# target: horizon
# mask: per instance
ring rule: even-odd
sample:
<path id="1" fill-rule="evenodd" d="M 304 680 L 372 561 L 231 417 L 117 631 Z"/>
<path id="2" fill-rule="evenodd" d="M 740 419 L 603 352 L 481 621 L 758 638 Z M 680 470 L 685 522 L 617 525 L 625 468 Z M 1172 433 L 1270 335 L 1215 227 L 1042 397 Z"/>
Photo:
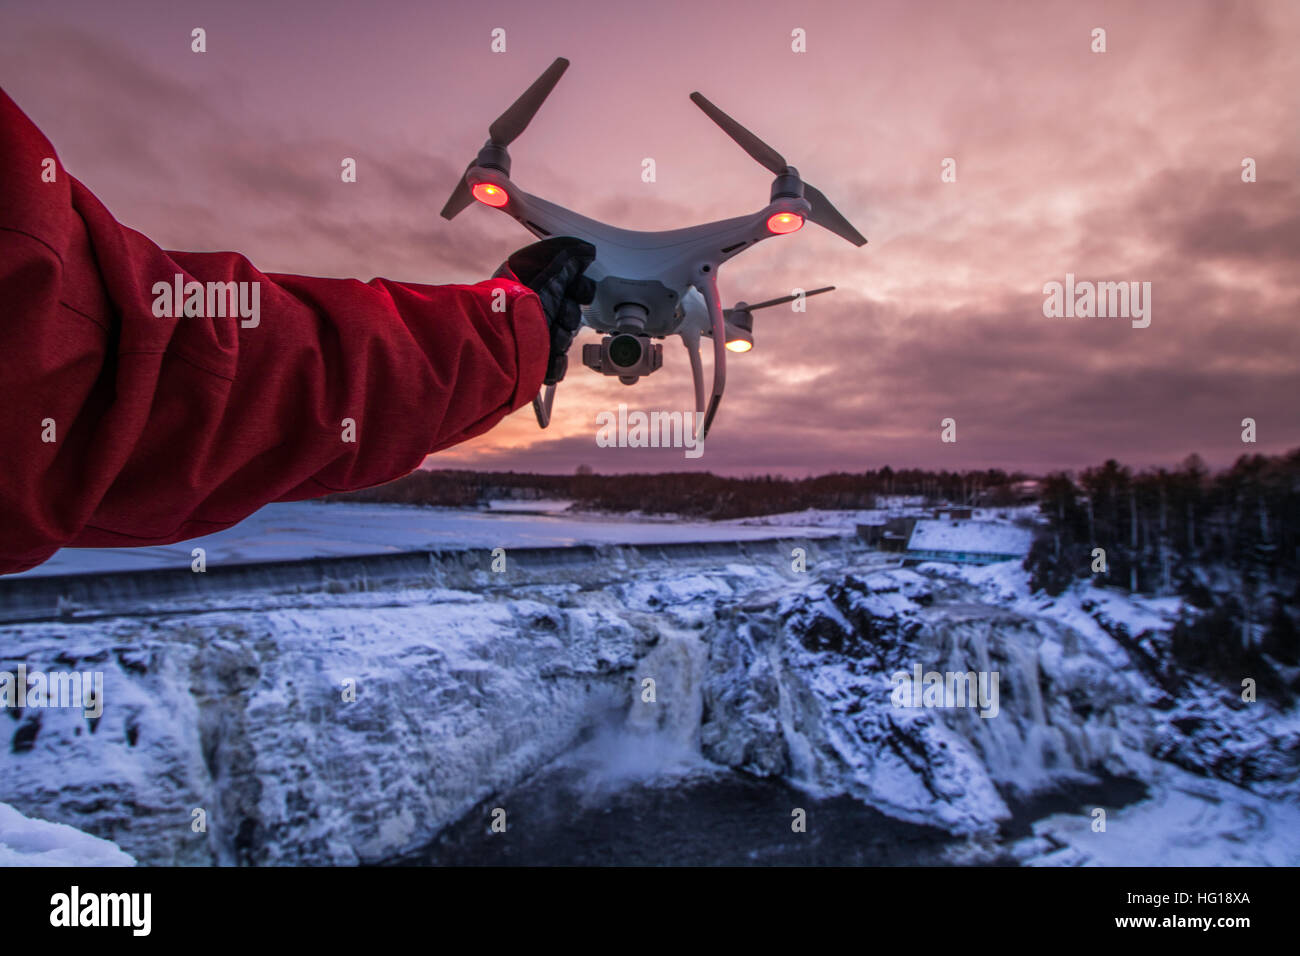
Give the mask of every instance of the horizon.
<path id="1" fill-rule="evenodd" d="M 947 470 L 951 474 L 968 474 L 1002 470 L 1009 478 L 1023 476 L 1022 480 L 1041 480 L 1061 474 L 1074 479 L 1084 471 L 1103 467 L 1110 461 L 1130 470 L 1134 477 L 1162 472 L 1173 473 L 1179 471 L 1189 458 L 1196 457 L 1204 464 L 1210 478 L 1231 471 L 1240 460 L 1257 457 L 1283 459 L 1300 452 L 1300 445 L 1278 453 L 1244 452 L 1227 465 L 1216 466 L 1196 452 L 1190 452 L 1172 463 L 1137 466 L 1113 456 L 1076 469 L 1051 469 L 1041 472 L 1030 472 L 1020 469 L 991 468 Z M 792 475 L 762 472 L 729 474 L 693 469 L 646 471 L 593 471 L 585 477 L 627 477 L 690 474 L 740 480 L 775 478 L 791 481 L 801 481 L 837 475 L 877 474 L 887 468 L 894 474 L 911 471 L 940 473 L 946 470 L 941 468 L 928 468 L 912 465 L 896 466 L 891 462 L 869 468 L 832 470 L 803 475 Z M 477 468 L 439 465 L 437 456 L 430 456 L 418 471 L 490 475 L 494 474 L 551 477 L 579 477 L 573 469 L 568 472 Z M 574 469 L 589 463 L 581 462 Z M 393 480 L 401 481 L 406 475 Z"/>

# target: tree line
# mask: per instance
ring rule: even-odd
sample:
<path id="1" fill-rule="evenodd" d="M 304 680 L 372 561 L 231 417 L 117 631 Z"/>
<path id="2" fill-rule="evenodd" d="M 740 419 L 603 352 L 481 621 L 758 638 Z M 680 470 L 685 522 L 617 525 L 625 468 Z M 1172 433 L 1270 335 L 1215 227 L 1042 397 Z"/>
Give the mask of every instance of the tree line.
<path id="1" fill-rule="evenodd" d="M 1157 596 L 1179 596 L 1201 613 L 1185 616 L 1172 631 L 1170 652 L 1175 661 L 1227 677 L 1253 672 L 1274 691 L 1300 688 L 1294 668 L 1300 663 L 1296 618 L 1300 590 L 1300 448 L 1279 456 L 1243 455 L 1229 468 L 1213 475 L 1197 455 L 1188 456 L 1178 468 L 1135 471 L 1112 460 L 1074 476 L 1062 472 L 1049 475 L 1042 481 L 1040 505 L 1044 522 L 1025 562 L 1033 587 L 1056 596 L 1076 580 Z"/>
<path id="2" fill-rule="evenodd" d="M 422 470 L 381 486 L 330 498 L 336 500 L 379 502 L 435 506 L 474 507 L 499 498 L 570 500 L 581 510 L 615 513 L 678 514 L 694 518 L 723 519 L 750 517 L 809 509 L 848 510 L 875 508 L 878 496 L 915 496 L 927 503 L 947 502 L 1005 506 L 1017 503 L 1022 497 L 1016 486 L 1029 476 L 997 470 L 959 472 L 912 469 L 895 470 L 887 467 L 859 473 L 835 473 L 805 478 L 788 478 L 780 476 L 728 477 L 699 472 L 601 475 L 581 466 L 572 476 L 451 470 Z"/>

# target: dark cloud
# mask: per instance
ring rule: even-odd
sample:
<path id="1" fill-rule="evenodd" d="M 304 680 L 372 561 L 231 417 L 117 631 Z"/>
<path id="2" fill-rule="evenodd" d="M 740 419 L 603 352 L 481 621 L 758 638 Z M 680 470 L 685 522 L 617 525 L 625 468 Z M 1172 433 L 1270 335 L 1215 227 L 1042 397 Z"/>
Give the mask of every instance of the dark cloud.
<path id="1" fill-rule="evenodd" d="M 575 67 L 513 152 L 516 179 L 532 191 L 619 226 L 665 229 L 760 208 L 769 177 L 684 98 L 696 87 L 773 142 L 863 230 L 871 244 L 858 250 L 815 226 L 744 252 L 719 277 L 728 304 L 834 283 L 803 315 L 776 308 L 758 315 L 756 350 L 729 363 L 729 389 L 704 459 L 690 463 L 679 452 L 596 448 L 594 415 L 623 401 L 640 408 L 686 409 L 692 393 L 684 354 L 669 342 L 664 370 L 630 390 L 576 367 L 562 388 L 552 429 L 538 433 L 526 409 L 489 435 L 439 456 L 437 464 L 564 471 L 584 462 L 599 470 L 816 471 L 898 465 L 1048 469 L 1116 456 L 1137 463 L 1174 462 L 1193 449 L 1222 465 L 1240 453 L 1240 419 L 1256 417 L 1265 452 L 1300 445 L 1300 269 L 1300 144 L 1294 131 L 1300 73 L 1291 45 L 1299 15 L 1291 4 L 1150 3 L 1141 6 L 932 4 L 809 5 L 798 12 L 811 37 L 806 58 L 786 53 L 790 12 L 786 3 L 747 4 L 745 14 L 689 6 L 708 28 L 685 35 L 673 28 L 674 2 L 628 32 L 624 13 L 598 6 L 561 28 L 537 9 L 512 10 L 512 55 L 493 60 L 479 48 L 469 12 L 396 5 L 377 23 L 349 5 L 316 4 L 307 18 L 249 8 L 211 14 L 217 53 L 195 58 L 186 52 L 187 18 L 162 3 L 118 10 L 71 2 L 72 26 L 21 2 L 0 18 L 0 80 L 54 141 L 64 160 L 121 218 L 169 248 L 241 250 L 266 271 L 434 282 L 476 282 L 529 236 L 505 217 L 474 207 L 449 224 L 437 214 L 495 115 L 555 52 L 571 53 Z M 1152 282 L 1152 327 L 1134 330 L 1124 319 L 1046 319 L 1041 286 L 1070 272 L 1080 279 Z M 1106 25 L 1110 52 L 1089 53 L 1089 30 Z M 958 444 L 939 443 L 940 419 L 958 419 Z M 643 156 L 657 158 L 659 183 L 639 181 Z M 939 182 L 939 161 L 957 158 L 958 183 Z M 358 183 L 340 183 L 342 157 L 358 160 Z M 1257 159 L 1259 182 L 1240 182 L 1242 157 Z M 420 48 L 423 34 L 440 37 L 436 51 Z"/>

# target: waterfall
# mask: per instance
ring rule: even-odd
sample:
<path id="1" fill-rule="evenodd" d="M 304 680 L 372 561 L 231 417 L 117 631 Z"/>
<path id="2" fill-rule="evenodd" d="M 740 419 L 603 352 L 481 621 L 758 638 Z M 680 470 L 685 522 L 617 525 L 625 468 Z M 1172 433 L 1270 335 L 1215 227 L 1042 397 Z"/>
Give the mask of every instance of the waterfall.
<path id="1" fill-rule="evenodd" d="M 712 767 L 700 754 L 700 729 L 703 713 L 702 684 L 707 667 L 708 649 L 697 633 L 661 623 L 658 644 L 637 663 L 629 687 L 630 701 L 619 721 L 598 731 L 591 742 L 572 755 L 569 762 L 583 767 L 590 783 L 600 789 L 616 789 L 631 783 L 659 783 Z"/>
<path id="2" fill-rule="evenodd" d="M 805 735 L 795 726 L 795 705 L 790 688 L 785 681 L 778 681 L 778 720 L 787 749 L 789 761 L 788 776 L 791 780 L 805 787 L 819 788 L 817 777 L 817 761 L 814 748 Z M 781 673 L 780 648 L 774 643 L 768 646 L 767 655 L 774 673 Z"/>
<path id="3" fill-rule="evenodd" d="M 666 627 L 660 633 L 660 643 L 639 663 L 637 684 L 626 718 L 626 728 L 632 735 L 656 741 L 658 745 L 685 755 L 699 753 L 699 730 L 703 709 L 701 682 L 707 656 L 707 648 L 695 633 Z M 650 688 L 644 682 L 648 680 L 654 680 L 654 700 L 647 700 Z"/>

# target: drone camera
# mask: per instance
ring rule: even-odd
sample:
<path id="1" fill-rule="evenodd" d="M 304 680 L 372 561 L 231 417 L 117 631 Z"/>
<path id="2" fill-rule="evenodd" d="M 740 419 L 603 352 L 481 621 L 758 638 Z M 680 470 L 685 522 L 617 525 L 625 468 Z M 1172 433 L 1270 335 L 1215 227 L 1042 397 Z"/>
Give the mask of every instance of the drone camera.
<path id="1" fill-rule="evenodd" d="M 583 364 L 601 374 L 618 376 L 625 381 L 650 374 L 662 366 L 663 356 L 663 345 L 652 342 L 648 335 L 625 332 L 603 337 L 599 344 L 589 343 L 583 346 Z"/>

